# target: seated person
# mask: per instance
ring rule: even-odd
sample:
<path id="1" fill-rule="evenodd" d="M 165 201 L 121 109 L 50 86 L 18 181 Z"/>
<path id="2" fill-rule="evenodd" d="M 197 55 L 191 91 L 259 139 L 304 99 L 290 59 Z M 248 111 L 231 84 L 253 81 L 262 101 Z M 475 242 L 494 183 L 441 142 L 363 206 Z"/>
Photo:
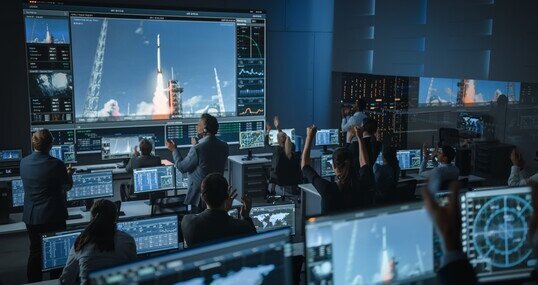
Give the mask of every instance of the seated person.
<path id="1" fill-rule="evenodd" d="M 369 165 L 373 166 L 382 149 L 382 143 L 377 139 L 378 131 L 378 124 L 376 120 L 368 117 L 363 120 L 362 124 L 363 134 L 363 140 L 366 151 L 368 157 Z M 348 149 L 351 151 L 353 159 L 353 165 L 355 169 L 359 169 L 360 167 L 358 159 L 359 157 L 359 148 L 358 143 L 355 139 L 348 145 Z"/>
<path id="2" fill-rule="evenodd" d="M 216 173 L 210 173 L 204 179 L 201 184 L 201 197 L 208 208 L 198 214 L 187 215 L 182 219 L 181 226 L 186 246 L 190 247 L 204 243 L 227 238 L 249 234 L 256 233 L 256 229 L 249 215 L 252 206 L 250 197 L 246 194 L 242 196 L 242 205 L 240 212 L 241 220 L 229 216 L 227 212 L 231 209 L 233 200 L 236 196 L 235 191 L 230 194 L 230 188 L 227 181 L 222 174 Z"/>
<path id="3" fill-rule="evenodd" d="M 82 233 L 77 237 L 73 246 L 70 251 L 67 261 L 60 279 L 61 284 L 88 284 L 88 273 L 97 269 L 105 268 L 134 260 L 137 256 L 135 240 L 130 236 L 131 235 L 116 229 L 117 217 L 117 209 L 114 202 L 103 199 L 95 202 L 91 209 L 91 220 Z"/>
<path id="4" fill-rule="evenodd" d="M 368 196 L 368 190 L 372 187 L 373 177 L 371 169 L 368 165 L 368 161 L 362 137 L 362 131 L 359 127 L 355 127 L 359 146 L 360 148 L 359 154 L 360 170 L 355 170 L 353 166 L 351 154 L 349 150 L 345 148 L 339 148 L 334 151 L 333 156 L 333 167 L 336 177 L 336 182 L 332 182 L 321 178 L 317 172 L 310 166 L 310 153 L 313 141 L 317 131 L 314 125 L 307 129 L 307 134 L 304 148 L 302 156 L 302 166 L 303 174 L 316 189 L 322 197 L 322 212 L 324 214 L 338 211 L 357 208 L 369 205 Z"/>
<path id="5" fill-rule="evenodd" d="M 538 182 L 538 173 L 537 173 L 527 178 L 524 178 L 528 176 L 524 170 L 524 161 L 520 153 L 519 154 L 515 148 L 512 152 L 510 157 L 513 165 L 511 168 L 511 172 L 508 181 L 508 186 L 523 186 L 527 185 L 530 181 Z"/>
<path id="6" fill-rule="evenodd" d="M 134 169 L 138 169 L 140 168 L 160 166 L 161 164 L 161 157 L 152 155 L 153 146 L 151 142 L 147 139 L 142 139 L 139 143 L 140 152 L 135 148 L 133 156 L 127 164 L 125 168 L 128 173 L 132 173 Z"/>
<path id="7" fill-rule="evenodd" d="M 440 237 L 442 242 L 443 256 L 441 262 L 441 268 L 437 271 L 437 276 L 441 284 L 445 285 L 458 284 L 478 284 L 477 278 L 473 268 L 462 249 L 461 236 L 460 208 L 459 205 L 459 193 L 460 187 L 458 182 L 450 184 L 451 196 L 446 206 L 440 206 L 437 202 L 429 189 L 425 188 L 422 189 L 422 194 L 425 206 Z"/>
<path id="8" fill-rule="evenodd" d="M 289 178 L 291 178 L 287 180 L 299 180 L 300 172 L 300 168 L 299 164 L 298 159 L 295 158 L 295 153 L 293 152 L 294 146 L 290 139 L 286 133 L 280 131 L 277 135 L 278 145 L 274 147 L 272 159 L 272 163 L 270 176 L 271 184 L 271 190 L 270 195 L 275 195 L 275 189 L 277 181 L 285 181 Z M 298 172 L 291 171 L 291 169 L 296 167 Z M 298 178 L 292 177 L 278 177 L 281 176 L 290 176 L 294 175 Z"/>
<path id="9" fill-rule="evenodd" d="M 456 154 L 454 149 L 450 146 L 445 145 L 434 152 L 433 157 L 430 157 L 428 148 L 425 143 L 423 150 L 424 157 L 420 166 L 419 174 L 429 180 L 429 188 L 432 193 L 433 194 L 446 189 L 444 186 L 451 181 L 455 181 L 459 179 L 459 168 L 452 164 Z M 430 170 L 427 170 L 427 163 L 431 158 L 434 168 Z M 433 159 L 435 156 L 437 160 Z"/>
<path id="10" fill-rule="evenodd" d="M 392 147 L 385 147 L 382 153 L 383 165 L 375 163 L 373 168 L 374 178 L 375 178 L 376 198 L 385 201 L 389 200 L 395 196 L 395 191 L 399 178 L 400 171 L 399 162 L 397 158 L 397 152 L 396 148 Z"/>

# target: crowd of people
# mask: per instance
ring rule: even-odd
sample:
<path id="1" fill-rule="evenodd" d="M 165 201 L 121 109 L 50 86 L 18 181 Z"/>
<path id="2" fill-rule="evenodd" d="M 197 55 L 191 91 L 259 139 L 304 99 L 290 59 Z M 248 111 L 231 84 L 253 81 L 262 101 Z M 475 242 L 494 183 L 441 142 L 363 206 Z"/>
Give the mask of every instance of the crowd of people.
<path id="1" fill-rule="evenodd" d="M 389 200 L 397 190 L 400 172 L 396 148 L 382 145 L 379 139 L 377 122 L 364 114 L 365 104 L 359 100 L 354 109 L 343 110 L 342 131 L 346 132 L 346 144 L 332 152 L 332 165 L 335 175 L 334 181 L 322 178 L 312 166 L 311 151 L 317 130 L 313 124 L 307 128 L 304 147 L 300 156 L 295 152 L 291 138 L 280 129 L 279 119 L 275 117 L 274 124 L 278 131 L 277 142 L 273 154 L 272 181 L 281 180 L 286 173 L 275 173 L 281 161 L 297 161 L 305 179 L 315 187 L 322 197 L 322 214 L 328 214 L 340 211 L 364 208 Z M 229 152 L 228 144 L 216 137 L 219 127 L 217 119 L 209 114 L 203 114 L 197 125 L 198 136 L 192 139 L 192 145 L 186 156 L 182 156 L 174 142 L 168 139 L 166 146 L 171 152 L 175 166 L 181 173 L 188 173 L 188 192 L 185 203 L 191 206 L 192 212 L 182 219 L 181 228 L 186 246 L 191 247 L 215 240 L 257 233 L 250 215 L 252 200 L 246 193 L 240 198 L 242 205 L 239 211 L 239 219 L 229 216 L 228 211 L 237 195 L 223 175 Z M 42 252 L 40 240 L 42 233 L 66 229 L 67 212 L 65 194 L 73 185 L 73 168 L 48 154 L 54 140 L 49 130 L 41 130 L 34 133 L 32 139 L 33 153 L 21 160 L 21 172 L 25 193 L 23 220 L 26 226 L 30 243 L 30 253 L 27 265 L 28 282 L 40 281 L 42 277 L 40 261 Z M 442 267 L 437 275 L 444 284 L 476 284 L 477 280 L 472 267 L 462 251 L 460 238 L 459 217 L 458 182 L 459 170 L 453 163 L 456 151 L 450 146 L 442 146 L 431 153 L 425 145 L 419 173 L 430 181 L 422 192 L 424 203 L 442 239 L 445 254 Z M 87 272 L 136 259 L 136 247 L 133 238 L 116 227 L 118 210 L 113 202 L 98 199 L 91 208 L 91 221 L 77 238 L 63 270 L 53 273 L 52 277 L 60 279 L 63 284 L 87 284 Z M 161 165 L 160 157 L 152 155 L 152 143 L 147 140 L 142 140 L 125 169 L 131 173 L 133 169 Z M 511 156 L 513 166 L 508 185 L 525 185 L 529 182 L 538 181 L 537 174 L 527 179 L 522 173 L 524 161 L 515 149 Z M 442 206 L 437 203 L 434 197 L 439 190 L 450 190 L 452 197 L 447 205 Z M 529 231 L 534 237 L 538 220 L 534 215 Z M 538 203 L 537 187 L 533 186 L 533 205 Z M 433 169 L 427 170 L 427 161 L 432 161 Z M 376 162 L 380 154 L 383 164 Z M 269 192 L 273 194 L 275 190 L 273 185 Z"/>

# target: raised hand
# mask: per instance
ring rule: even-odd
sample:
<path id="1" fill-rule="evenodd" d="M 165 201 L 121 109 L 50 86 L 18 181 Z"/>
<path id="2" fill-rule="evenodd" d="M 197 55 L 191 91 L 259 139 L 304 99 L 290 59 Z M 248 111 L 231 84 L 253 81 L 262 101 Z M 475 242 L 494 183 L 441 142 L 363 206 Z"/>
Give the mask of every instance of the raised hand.
<path id="1" fill-rule="evenodd" d="M 462 247 L 460 238 L 461 232 L 461 228 L 459 200 L 460 185 L 459 182 L 452 182 L 449 187 L 451 193 L 447 204 L 443 206 L 439 205 L 427 187 L 422 188 L 422 194 L 426 210 L 427 210 L 439 234 L 442 238 L 445 250 L 450 251 L 461 251 Z"/>
<path id="2" fill-rule="evenodd" d="M 362 139 L 363 137 L 363 131 L 361 127 L 357 125 L 355 125 L 354 127 L 353 125 L 354 134 L 358 139 Z"/>
<path id="3" fill-rule="evenodd" d="M 241 201 L 242 202 L 242 206 L 240 210 L 240 213 L 241 217 L 246 218 L 248 218 L 249 217 L 252 206 L 252 201 L 249 195 L 245 193 L 242 198 Z"/>
<path id="4" fill-rule="evenodd" d="M 233 190 L 232 192 L 232 188 L 231 184 L 228 188 L 228 196 L 225 202 L 225 210 L 228 211 L 232 208 L 233 204 L 233 200 L 237 197 L 237 190 Z"/>
<path id="5" fill-rule="evenodd" d="M 317 132 L 317 129 L 315 125 L 310 125 L 312 126 L 307 127 L 306 134 L 307 134 L 307 138 L 313 139 L 315 136 Z"/>
<path id="6" fill-rule="evenodd" d="M 517 150 L 516 151 L 515 147 L 511 153 L 510 158 L 512 162 L 513 165 L 522 168 L 524 165 L 524 161 L 523 159 Z"/>
<path id="7" fill-rule="evenodd" d="M 66 170 L 68 174 L 69 175 L 73 175 L 73 174 L 75 171 L 75 169 L 73 168 L 71 164 L 69 164 L 66 168 Z"/>
<path id="8" fill-rule="evenodd" d="M 138 146 L 135 146 L 133 150 L 133 156 L 136 157 L 140 156 L 140 152 L 138 150 Z"/>
<path id="9" fill-rule="evenodd" d="M 168 150 L 173 151 L 177 149 L 177 146 L 174 141 L 173 141 L 169 139 L 168 139 L 165 144 Z"/>

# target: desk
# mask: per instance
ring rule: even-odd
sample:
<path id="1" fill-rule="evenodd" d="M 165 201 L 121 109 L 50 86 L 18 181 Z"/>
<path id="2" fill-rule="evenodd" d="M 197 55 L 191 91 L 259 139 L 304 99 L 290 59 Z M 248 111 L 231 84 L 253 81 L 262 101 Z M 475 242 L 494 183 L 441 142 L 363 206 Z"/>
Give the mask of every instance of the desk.
<path id="1" fill-rule="evenodd" d="M 467 176 L 459 176 L 459 179 L 468 179 L 468 183 L 473 184 L 481 183 L 485 181 L 486 180 L 485 178 L 474 175 L 469 175 Z M 408 174 L 406 175 L 412 178 L 408 178 L 400 179 L 400 181 L 404 181 L 407 179 L 415 179 L 419 182 L 427 181 L 426 180 L 426 178 L 417 173 L 411 173 L 413 174 Z"/>
<path id="2" fill-rule="evenodd" d="M 319 193 L 311 183 L 301 184 L 297 186 L 301 189 L 301 209 L 303 217 L 303 221 L 306 217 L 320 215 L 322 212 L 321 203 L 322 199 Z"/>
<path id="3" fill-rule="evenodd" d="M 122 203 L 121 209 L 126 215 L 119 218 L 121 219 L 134 217 L 149 216 L 151 213 L 151 206 L 146 204 L 147 201 L 140 200 L 142 201 L 131 201 Z M 3 225 L 0 225 L 0 235 L 13 234 L 15 233 L 26 232 L 26 227 L 22 219 L 22 214 L 12 214 L 11 216 L 17 222 Z M 69 215 L 74 215 L 79 214 L 83 217 L 80 219 L 67 220 L 67 226 L 72 227 L 89 223 L 91 216 L 90 212 L 85 212 L 81 211 L 81 207 L 73 207 L 68 209 Z"/>
<path id="4" fill-rule="evenodd" d="M 265 153 L 254 155 L 252 160 L 243 160 L 245 155 L 228 156 L 228 167 L 229 175 L 228 179 L 229 183 L 237 192 L 237 199 L 240 199 L 244 193 L 248 193 L 252 197 L 264 197 L 267 191 L 266 170 L 267 167 L 271 168 L 271 159 L 266 158 L 271 153 Z"/>

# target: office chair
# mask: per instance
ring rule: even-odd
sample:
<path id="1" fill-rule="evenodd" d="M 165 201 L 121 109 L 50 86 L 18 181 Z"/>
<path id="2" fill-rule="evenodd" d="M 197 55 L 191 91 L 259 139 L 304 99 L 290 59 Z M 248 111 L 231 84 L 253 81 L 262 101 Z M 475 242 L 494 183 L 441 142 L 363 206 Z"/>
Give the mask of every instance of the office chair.
<path id="1" fill-rule="evenodd" d="M 282 157 L 278 162 L 274 170 L 277 177 L 272 179 L 269 174 L 268 181 L 270 183 L 274 183 L 282 189 L 282 195 L 271 195 L 266 198 L 267 202 L 272 200 L 274 204 L 279 199 L 283 201 L 287 198 L 295 202 L 294 199 L 299 203 L 299 199 L 295 197 L 290 195 L 286 195 L 286 188 L 290 189 L 290 193 L 294 193 L 296 189 L 297 189 L 302 177 L 302 172 L 301 172 L 299 156 L 295 155 L 290 159 Z"/>

